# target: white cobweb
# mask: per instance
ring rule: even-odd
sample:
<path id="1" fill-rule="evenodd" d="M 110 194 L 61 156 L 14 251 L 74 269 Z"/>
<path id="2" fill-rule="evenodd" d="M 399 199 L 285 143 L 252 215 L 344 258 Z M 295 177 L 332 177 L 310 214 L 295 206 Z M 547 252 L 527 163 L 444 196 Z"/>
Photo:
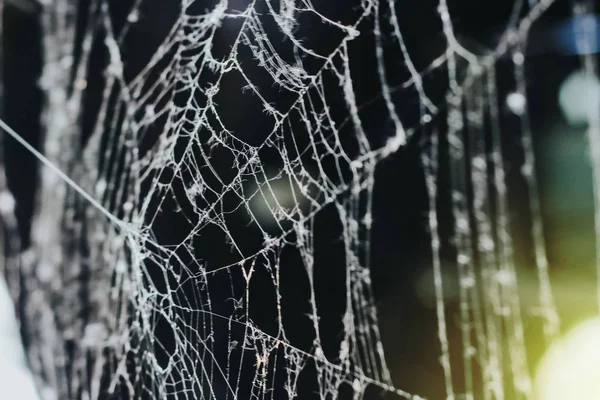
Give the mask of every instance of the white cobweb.
<path id="1" fill-rule="evenodd" d="M 392 380 L 380 331 L 370 277 L 372 210 L 376 168 L 417 136 L 428 143 L 420 149 L 429 203 L 429 226 L 439 341 L 430 347 L 440 352 L 441 382 L 448 399 L 531 399 L 532 387 L 507 199 L 506 174 L 496 70 L 499 59 L 510 59 L 516 85 L 507 105 L 520 117 L 521 169 L 527 189 L 539 296 L 537 302 L 548 344 L 561 330 L 550 284 L 528 113 L 524 64 L 529 28 L 553 5 L 554 0 L 515 1 L 512 14 L 491 49 L 476 53 L 464 47 L 453 31 L 453 8 L 444 0 L 426 12 L 442 29 L 445 50 L 426 61 L 413 59 L 400 16 L 426 6 L 373 0 L 344 5 L 311 0 L 183 1 L 170 4 L 146 0 L 126 2 L 54 0 L 40 3 L 44 68 L 39 84 L 44 93 L 42 162 L 30 250 L 7 257 L 5 271 L 13 296 L 21 298 L 29 364 L 43 399 L 168 398 L 265 399 L 363 397 L 368 387 L 395 398 L 417 399 L 421 393 L 409 393 Z M 317 298 L 314 275 L 330 266 L 314 248 L 319 236 L 318 217 L 325 209 L 338 215 L 342 292 L 331 291 L 332 299 Z M 378 80 L 376 92 L 389 122 L 374 134 L 364 121 L 365 93 L 357 93 L 364 48 L 352 44 L 367 37 L 371 41 Z M 450 318 L 445 299 L 441 198 L 449 193 L 459 300 L 458 324 Z M 331 301 L 344 305 L 335 341 L 322 339 L 321 304 Z M 9 192 L 3 192 L 0 207 L 9 237 L 16 235 Z M 595 175 L 600 174 L 597 115 L 589 115 Z M 448 338 L 449 325 L 459 326 L 461 342 L 456 347 Z M 584 56 L 585 73 L 596 74 L 593 56 Z M 289 269 L 303 270 L 296 282 L 289 282 Z M 92 89 L 102 97 L 91 107 L 88 101 Z M 441 172 L 449 179 L 443 192 L 437 180 Z M 3 123 L 3 130 L 18 139 L 19 135 Z M 399 100 L 404 93 L 412 93 L 411 103 Z"/>

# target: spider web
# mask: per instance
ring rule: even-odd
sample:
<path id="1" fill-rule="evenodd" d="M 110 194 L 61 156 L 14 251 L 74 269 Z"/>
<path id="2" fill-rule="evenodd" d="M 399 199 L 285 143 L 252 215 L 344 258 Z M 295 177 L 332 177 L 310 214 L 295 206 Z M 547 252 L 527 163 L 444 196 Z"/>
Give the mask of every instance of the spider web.
<path id="1" fill-rule="evenodd" d="M 88 0 L 41 1 L 40 14 L 43 48 L 43 71 L 39 84 L 45 95 L 43 149 L 27 148 L 42 161 L 30 249 L 17 257 L 18 242 L 10 244 L 5 273 L 14 297 L 20 299 L 29 361 L 43 399 L 156 398 L 276 399 L 364 397 L 370 387 L 391 398 L 421 398 L 394 385 L 380 331 L 371 279 L 371 243 L 376 169 L 415 141 L 427 143 L 419 149 L 429 204 L 427 218 L 435 295 L 442 384 L 448 399 L 532 398 L 532 391 L 507 195 L 506 158 L 500 113 L 497 67 L 508 58 L 517 85 L 512 97 L 520 122 L 521 173 L 526 187 L 540 313 L 548 345 L 561 330 L 549 278 L 527 103 L 524 61 L 529 28 L 552 6 L 555 0 L 517 1 L 491 50 L 476 52 L 465 47 L 454 32 L 452 6 L 443 0 L 425 12 L 442 31 L 445 44 L 435 57 L 412 57 L 404 14 L 422 6 L 383 0 L 361 1 L 342 7 L 311 0 L 182 2 Z M 449 339 L 450 324 L 442 259 L 450 246 L 456 263 L 461 342 L 456 345 Z M 372 44 L 377 83 L 367 90 L 360 83 L 365 42 Z M 317 282 L 320 271 L 340 264 L 337 287 L 325 297 Z M 318 241 L 327 234 L 319 218 L 332 218 L 337 229 L 334 260 Z M 7 237 L 18 237 L 9 200 L 0 202 Z M 382 105 L 385 124 L 375 125 L 363 115 L 375 103 Z M 596 120 L 589 129 L 596 175 L 600 171 Z M 596 74 L 593 56 L 583 57 L 587 73 Z M 322 311 L 333 301 L 344 312 L 338 315 Z M 27 146 L 18 133 L 2 122 L 2 129 Z M 454 234 L 446 245 L 444 223 Z M 325 326 L 338 331 L 336 335 L 324 335 Z"/>

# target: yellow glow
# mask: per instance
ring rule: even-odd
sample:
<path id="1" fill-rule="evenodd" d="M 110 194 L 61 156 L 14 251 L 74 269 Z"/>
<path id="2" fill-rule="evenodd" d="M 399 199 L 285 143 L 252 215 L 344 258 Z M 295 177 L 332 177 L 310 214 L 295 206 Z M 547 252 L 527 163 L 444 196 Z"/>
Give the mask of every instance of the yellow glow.
<path id="1" fill-rule="evenodd" d="M 536 400 L 563 400 L 567 399 L 588 400 L 600 400 L 600 317 L 583 323 L 575 328 L 562 339 L 550 348 L 540 363 L 536 376 L 535 382 Z"/>

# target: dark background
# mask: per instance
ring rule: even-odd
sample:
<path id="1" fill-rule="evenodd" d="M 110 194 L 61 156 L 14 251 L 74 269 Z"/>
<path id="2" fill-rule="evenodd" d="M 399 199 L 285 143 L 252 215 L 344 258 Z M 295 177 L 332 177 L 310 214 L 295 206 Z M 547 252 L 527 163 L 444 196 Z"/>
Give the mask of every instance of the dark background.
<path id="1" fill-rule="evenodd" d="M 377 166 L 373 207 L 374 225 L 370 251 L 373 287 L 385 352 L 395 386 L 431 399 L 440 399 L 444 396 L 435 310 L 427 300 L 417 294 L 418 279 L 431 268 L 430 239 L 427 229 L 427 200 L 420 157 L 430 144 L 426 134 L 418 130 L 407 145 Z M 547 243 L 552 271 L 589 264 L 594 255 L 592 247 L 584 245 L 593 231 L 591 215 L 591 178 L 585 157 L 583 130 L 567 127 L 557 105 L 559 84 L 579 65 L 578 57 L 565 55 L 552 44 L 551 31 L 570 16 L 570 2 L 558 0 L 533 29 L 526 60 L 529 113 L 534 131 Z M 41 70 L 40 31 L 36 7 L 26 11 L 7 4 L 3 24 L 4 36 L 4 120 L 32 144 L 38 147 L 41 138 L 40 115 L 43 100 L 37 83 Z M 325 351 L 334 354 L 339 343 L 344 292 L 344 262 L 341 258 L 340 222 L 334 207 L 327 207 L 315 218 L 315 287 Z M 367 20 L 360 26 L 361 36 L 350 43 L 352 73 L 359 104 L 367 104 L 360 113 L 366 131 L 374 147 L 380 146 L 393 130 L 380 94 L 371 21 Z M 501 117 L 517 263 L 533 270 L 525 186 L 518 172 L 521 164 L 519 118 L 503 106 Z M 495 45 L 503 32 L 512 8 L 511 1 L 458 0 L 449 2 L 457 37 L 470 50 L 481 53 Z M 446 46 L 435 1 L 397 1 L 396 8 L 407 47 L 418 70 L 423 70 Z M 126 64 L 133 72 L 142 67 L 177 15 L 177 6 L 161 1 L 148 1 L 142 9 L 141 17 L 125 45 Z M 24 247 L 29 246 L 29 228 L 34 202 L 38 162 L 12 139 L 6 137 L 4 148 L 9 184 L 18 201 L 17 215 Z M 240 95 L 240 83 L 233 77 L 223 81 L 220 103 L 221 117 L 249 143 L 261 143 L 269 129 L 254 101 Z M 284 308 L 289 314 L 288 336 L 292 343 L 311 344 L 308 327 L 300 315 L 308 310 L 306 302 L 307 287 L 299 284 L 305 280 L 299 259 L 290 256 L 281 284 L 289 290 Z M 99 103 L 106 52 L 99 43 L 94 49 L 81 124 L 83 141 L 91 128 Z M 444 264 L 453 265 L 452 233 L 446 177 L 442 171 L 440 209 Z M 383 31 L 389 82 L 393 86 L 404 81 L 408 76 L 386 23 Z M 205 234 L 196 244 L 201 257 L 215 265 L 224 265 L 230 260 L 220 234 Z M 167 210 L 153 227 L 161 241 L 177 243 L 190 227 Z M 346 0 L 326 0 L 312 3 L 330 18 L 348 23 L 357 15 L 356 5 Z M 567 195 L 574 176 L 584 198 L 577 206 L 577 216 L 559 214 L 548 199 Z M 410 126 L 418 122 L 418 97 L 407 90 L 395 92 L 393 99 L 403 120 Z M 498 97 L 502 105 L 507 94 L 516 90 L 511 60 L 507 57 L 498 61 Z M 447 89 L 446 70 L 442 68 L 426 78 L 426 89 L 436 104 L 441 104 Z M 301 29 L 310 44 L 319 49 L 333 48 L 341 39 L 303 24 Z M 270 300 L 259 283 L 255 290 L 253 319 L 265 332 L 273 329 L 273 321 L 259 311 L 261 302 L 270 307 Z M 251 249 L 262 245 L 262 237 L 255 237 L 242 220 L 229 222 L 233 231 L 239 229 L 241 244 Z M 456 302 L 449 302 L 450 339 L 453 344 L 460 341 Z M 130 1 L 109 1 L 115 21 L 124 20 Z M 556 175 L 556 165 L 561 159 L 568 168 L 584 167 L 564 179 Z M 564 161 L 565 140 L 582 150 L 582 156 Z M 226 54 L 231 39 L 224 35 L 215 44 L 216 52 Z M 300 398 L 311 398 L 313 381 L 305 377 Z M 576 251 L 564 244 L 572 236 L 585 238 Z M 539 334 L 540 321 L 532 319 L 529 324 L 532 338 Z M 289 99 L 272 92 L 276 104 L 285 104 Z M 226 159 L 216 165 L 225 174 L 230 165 Z M 540 352 L 532 343 L 532 369 Z M 375 389 L 367 398 L 377 398 Z M 342 114 L 343 104 L 334 105 Z M 79 7 L 86 8 L 88 2 L 82 1 Z M 443 154 L 440 163 L 449 162 Z M 230 312 L 224 305 L 222 313 Z"/>

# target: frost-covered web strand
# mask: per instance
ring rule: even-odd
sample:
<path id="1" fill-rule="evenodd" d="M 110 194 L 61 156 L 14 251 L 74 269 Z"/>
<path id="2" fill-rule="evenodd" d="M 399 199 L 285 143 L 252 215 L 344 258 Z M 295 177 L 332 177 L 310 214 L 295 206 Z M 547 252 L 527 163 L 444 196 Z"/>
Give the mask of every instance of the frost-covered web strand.
<path id="1" fill-rule="evenodd" d="M 547 340 L 551 342 L 559 332 L 560 324 L 553 297 L 548 271 L 549 267 L 542 220 L 538 184 L 535 174 L 535 158 L 533 146 L 533 137 L 530 125 L 528 113 L 524 112 L 520 115 L 521 123 L 521 141 L 525 157 L 521 172 L 527 184 L 529 195 L 529 205 L 532 216 L 532 235 L 535 261 L 538 271 L 539 293 L 540 304 L 545 322 L 544 331 Z M 512 57 L 515 68 L 517 87 L 517 93 L 525 99 L 526 95 L 526 80 L 524 66 L 524 44 L 519 44 L 513 53 Z"/>
<path id="2" fill-rule="evenodd" d="M 489 109 L 491 125 L 491 154 L 493 169 L 494 192 L 496 203 L 496 229 L 495 233 L 498 265 L 498 274 L 516 278 L 513 257 L 513 249 L 510 230 L 507 200 L 507 188 L 501 134 L 498 103 L 496 89 L 496 79 L 495 68 L 489 70 L 485 84 L 485 94 Z M 508 312 L 501 312 L 507 321 L 505 325 L 508 331 L 513 324 L 510 318 L 517 318 L 512 314 L 508 305 L 513 297 L 519 293 L 511 290 L 508 285 L 500 285 L 499 302 L 495 305 Z M 500 369 L 493 371 L 497 374 L 494 378 L 496 385 L 491 388 L 501 399 L 504 395 L 503 385 L 497 385 L 498 382 L 502 382 L 502 371 Z M 502 336 L 502 329 L 496 332 L 498 336 Z M 501 351 L 496 348 L 489 351 Z"/>
<path id="3" fill-rule="evenodd" d="M 429 154 L 425 153 L 422 156 L 422 162 L 425 172 L 425 180 L 429 206 L 428 219 L 429 232 L 431 236 L 431 245 L 434 281 L 436 304 L 436 310 L 438 321 L 438 339 L 440 343 L 442 353 L 441 360 L 445 381 L 445 385 L 448 398 L 452 399 L 454 395 L 450 367 L 450 359 L 449 348 L 446 325 L 446 311 L 444 301 L 444 295 L 442 275 L 442 269 L 440 253 L 441 241 L 438 226 L 437 201 L 437 177 L 439 165 L 438 156 L 438 140 L 436 132 L 432 132 L 432 136 L 431 150 Z"/>
<path id="4" fill-rule="evenodd" d="M 374 9 L 374 31 L 378 72 L 380 81 L 382 86 L 382 94 L 391 119 L 393 122 L 395 127 L 397 140 L 401 143 L 404 143 L 406 139 L 406 133 L 393 104 L 389 87 L 386 75 L 384 53 L 382 42 L 382 38 L 380 16 L 380 4 L 378 1 Z M 391 6 L 391 10 L 393 10 L 394 5 L 392 2 Z"/>
<path id="5" fill-rule="evenodd" d="M 479 362 L 482 369 L 484 388 L 484 399 L 497 397 L 502 397 L 502 380 L 503 370 L 501 356 L 502 339 L 499 335 L 496 315 L 500 312 L 500 298 L 498 294 L 498 287 L 497 261 L 495 255 L 496 244 L 492 232 L 492 219 L 488 189 L 489 175 L 485 136 L 483 126 L 485 115 L 485 100 L 482 83 L 478 83 L 465 94 L 466 120 L 465 132 L 471 160 L 470 165 L 470 178 L 473 191 L 473 214 L 475 221 L 474 227 L 477 232 L 476 245 L 479 262 L 478 275 L 472 254 L 468 254 L 468 259 L 466 263 L 468 274 L 463 274 L 461 284 L 469 289 L 472 300 L 473 323 L 480 350 Z M 463 253 L 471 253 L 471 240 L 466 239 Z M 474 289 L 479 278 L 484 291 L 482 296 Z M 462 350 L 473 357 L 473 350 L 470 346 Z"/>

